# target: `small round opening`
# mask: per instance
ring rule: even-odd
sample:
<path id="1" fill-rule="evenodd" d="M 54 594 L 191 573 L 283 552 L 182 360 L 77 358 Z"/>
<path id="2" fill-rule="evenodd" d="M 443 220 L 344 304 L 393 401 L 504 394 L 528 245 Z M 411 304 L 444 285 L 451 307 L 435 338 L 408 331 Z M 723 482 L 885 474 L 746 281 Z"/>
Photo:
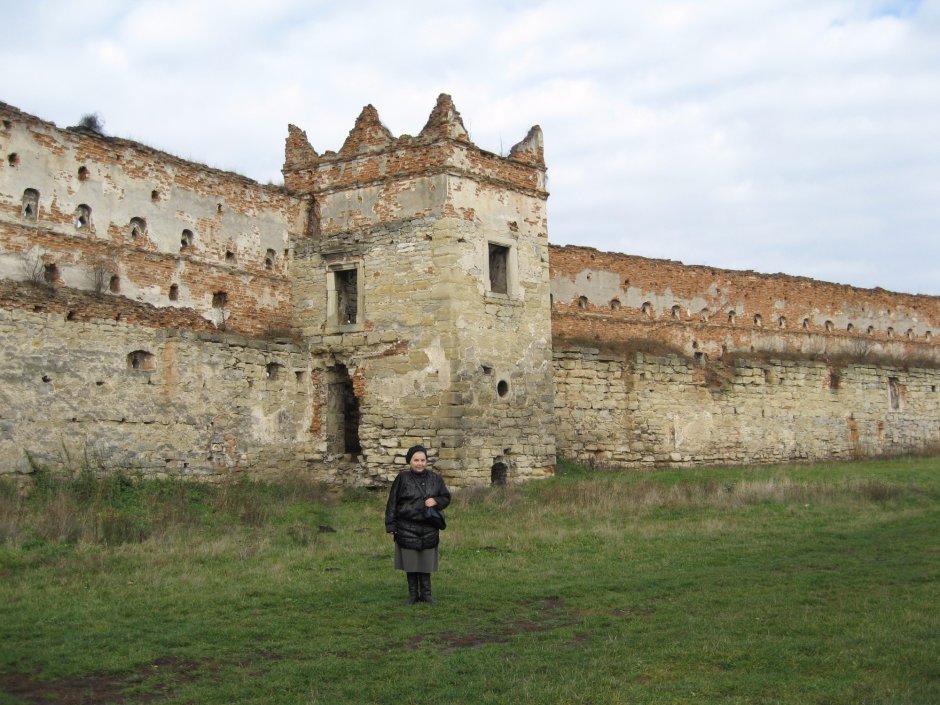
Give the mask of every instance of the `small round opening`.
<path id="1" fill-rule="evenodd" d="M 499 397 L 505 397 L 509 392 L 509 383 L 505 380 L 500 380 L 497 385 L 497 392 Z"/>

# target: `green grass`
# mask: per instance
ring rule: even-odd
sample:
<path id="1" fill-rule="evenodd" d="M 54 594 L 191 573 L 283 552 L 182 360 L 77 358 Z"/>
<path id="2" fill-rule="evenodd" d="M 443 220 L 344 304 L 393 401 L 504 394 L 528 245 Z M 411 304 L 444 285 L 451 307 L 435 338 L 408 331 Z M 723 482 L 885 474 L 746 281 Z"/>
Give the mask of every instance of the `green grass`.
<path id="1" fill-rule="evenodd" d="M 391 568 L 391 542 L 383 528 L 384 493 L 336 494 L 298 482 L 272 485 L 243 481 L 219 488 L 175 482 L 96 478 L 87 472 L 65 482 L 43 473 L 28 497 L 0 484 L 0 703 L 436 703 L 841 703 L 940 704 L 940 460 L 902 459 L 840 464 L 596 473 L 563 463 L 555 479 L 502 489 L 466 490 L 455 495 L 443 538 L 442 571 L 433 578 L 439 606 L 405 606 L 405 577 Z"/>

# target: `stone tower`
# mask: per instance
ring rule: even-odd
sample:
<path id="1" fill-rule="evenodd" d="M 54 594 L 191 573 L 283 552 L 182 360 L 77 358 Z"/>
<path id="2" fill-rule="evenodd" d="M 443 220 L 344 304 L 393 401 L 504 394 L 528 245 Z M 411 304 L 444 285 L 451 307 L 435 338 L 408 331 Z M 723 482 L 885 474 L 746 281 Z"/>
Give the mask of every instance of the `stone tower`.
<path id="1" fill-rule="evenodd" d="M 308 232 L 294 243 L 293 268 L 295 322 L 309 348 L 324 396 L 314 402 L 314 424 L 321 424 L 325 447 L 317 450 L 329 461 L 349 464 L 349 473 L 366 473 L 377 481 L 397 473 L 405 449 L 416 442 L 428 445 L 435 466 L 455 486 L 550 475 L 554 468 L 553 387 L 545 170 L 541 130 L 537 126 L 503 158 L 474 146 L 449 96 L 441 95 L 420 135 L 394 137 L 381 123 L 375 108 L 366 105 L 340 151 L 317 154 L 301 130 L 290 125 L 283 171 L 287 190 L 308 198 Z"/>

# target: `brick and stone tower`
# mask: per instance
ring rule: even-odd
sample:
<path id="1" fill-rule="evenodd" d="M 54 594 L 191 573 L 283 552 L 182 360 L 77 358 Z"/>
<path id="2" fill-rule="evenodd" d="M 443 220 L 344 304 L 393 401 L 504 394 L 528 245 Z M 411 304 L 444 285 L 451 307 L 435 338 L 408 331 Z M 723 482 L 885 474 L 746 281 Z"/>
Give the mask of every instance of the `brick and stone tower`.
<path id="1" fill-rule="evenodd" d="M 348 463 L 350 474 L 365 472 L 376 482 L 397 473 L 405 449 L 416 442 L 428 445 L 436 466 L 454 486 L 507 481 L 550 474 L 554 468 L 553 386 L 545 173 L 541 130 L 537 126 L 503 158 L 474 146 L 449 96 L 441 95 L 420 135 L 394 137 L 381 123 L 374 107 L 366 106 L 339 152 L 316 153 L 301 130 L 290 125 L 283 171 L 287 190 L 309 199 L 309 228 L 294 245 L 293 279 L 296 321 L 319 367 L 321 397 L 315 401 L 314 423 L 322 424 L 326 447 L 319 449 L 326 462 Z"/>

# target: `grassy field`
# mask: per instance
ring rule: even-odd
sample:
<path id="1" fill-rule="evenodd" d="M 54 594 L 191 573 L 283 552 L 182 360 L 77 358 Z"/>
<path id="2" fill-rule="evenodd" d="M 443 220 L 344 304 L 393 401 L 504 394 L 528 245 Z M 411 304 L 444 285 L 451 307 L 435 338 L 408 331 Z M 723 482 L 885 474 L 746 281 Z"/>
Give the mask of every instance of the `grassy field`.
<path id="1" fill-rule="evenodd" d="M 143 703 L 330 703 L 540 703 L 875 703 L 940 704 L 940 462 L 933 458 L 836 464 L 596 474 L 564 464 L 555 479 L 519 487 L 465 491 L 455 496 L 443 538 L 442 569 L 433 580 L 439 605 L 405 606 L 405 577 L 391 568 L 392 544 L 383 527 L 384 493 L 333 494 L 301 483 L 270 485 L 242 482 L 215 488 L 177 482 L 133 482 L 122 476 L 99 481 L 86 472 L 65 483 L 42 473 L 28 497 L 0 483 L 0 703 Z"/>

